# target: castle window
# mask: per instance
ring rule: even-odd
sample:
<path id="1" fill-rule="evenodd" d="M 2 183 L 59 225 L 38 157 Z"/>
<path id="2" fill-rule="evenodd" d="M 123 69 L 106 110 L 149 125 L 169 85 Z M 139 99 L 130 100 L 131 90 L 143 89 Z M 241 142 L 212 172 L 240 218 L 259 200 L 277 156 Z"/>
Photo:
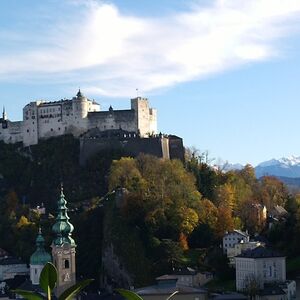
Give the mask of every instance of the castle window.
<path id="1" fill-rule="evenodd" d="M 29 133 L 29 129 L 27 129 L 28 134 Z"/>
<path id="2" fill-rule="evenodd" d="M 53 131 L 53 128 L 51 128 L 51 131 Z"/>
<path id="3" fill-rule="evenodd" d="M 37 274 L 37 269 L 33 270 L 35 271 L 35 274 Z"/>
<path id="4" fill-rule="evenodd" d="M 69 260 L 65 260 L 64 263 L 64 265 L 65 269 L 69 269 Z"/>
<path id="5" fill-rule="evenodd" d="M 60 130 L 60 127 L 57 129 Z"/>

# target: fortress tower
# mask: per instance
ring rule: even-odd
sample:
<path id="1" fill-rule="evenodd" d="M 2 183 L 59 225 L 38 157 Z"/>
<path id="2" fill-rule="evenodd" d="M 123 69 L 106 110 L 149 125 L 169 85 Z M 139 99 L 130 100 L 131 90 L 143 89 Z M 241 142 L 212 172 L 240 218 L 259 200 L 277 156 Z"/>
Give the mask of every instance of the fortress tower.
<path id="1" fill-rule="evenodd" d="M 67 202 L 63 193 L 63 189 L 62 187 L 60 197 L 58 201 L 58 212 L 55 223 L 52 228 L 52 230 L 55 235 L 54 239 L 51 246 L 52 248 L 52 252 L 53 262 L 57 269 L 58 273 L 58 278 L 56 292 L 57 296 L 61 295 L 65 290 L 76 283 L 75 249 L 76 247 L 75 241 L 72 239 L 71 234 L 74 228 L 72 224 L 69 222 L 69 218 L 67 212 L 67 208 L 66 206 Z"/>
<path id="2" fill-rule="evenodd" d="M 147 98 L 137 97 L 132 99 L 131 100 L 131 109 L 135 111 L 135 117 L 136 127 L 142 137 L 157 133 L 157 114 L 156 109 L 151 108 L 149 107 L 149 103 Z"/>

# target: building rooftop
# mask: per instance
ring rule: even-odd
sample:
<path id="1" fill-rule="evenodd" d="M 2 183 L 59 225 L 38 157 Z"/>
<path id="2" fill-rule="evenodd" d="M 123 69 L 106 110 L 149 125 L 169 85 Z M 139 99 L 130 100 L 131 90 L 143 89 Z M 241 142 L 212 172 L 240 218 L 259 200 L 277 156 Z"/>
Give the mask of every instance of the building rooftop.
<path id="1" fill-rule="evenodd" d="M 31 291 L 39 293 L 44 293 L 44 292 L 40 286 L 38 285 L 33 285 L 31 281 L 31 280 L 28 279 L 22 283 L 18 288 L 19 289 L 25 290 L 27 291 Z"/>
<path id="2" fill-rule="evenodd" d="M 206 290 L 187 286 L 172 284 L 165 284 L 161 285 L 160 284 L 156 285 L 150 286 L 140 288 L 134 291 L 138 294 L 141 295 L 169 295 L 177 291 L 181 294 L 206 294 L 207 292 Z"/>
<path id="3" fill-rule="evenodd" d="M 6 257 L 2 259 L 0 259 L 0 265 L 12 265 L 25 264 L 20 258 L 10 257 Z"/>
<path id="4" fill-rule="evenodd" d="M 248 299 L 247 296 L 241 294 L 235 293 L 225 293 L 227 294 L 217 295 L 212 298 L 215 300 L 241 300 Z"/>
<path id="5" fill-rule="evenodd" d="M 10 255 L 9 254 L 6 250 L 5 250 L 1 248 L 0 249 L 0 259 L 2 259 Z"/>
<path id="6" fill-rule="evenodd" d="M 224 236 L 231 234 L 237 233 L 238 234 L 242 235 L 246 237 L 249 237 L 249 234 L 246 232 L 244 232 L 240 230 L 235 229 L 235 230 L 228 232 L 226 232 L 226 234 Z"/>
<path id="7" fill-rule="evenodd" d="M 246 250 L 236 257 L 243 258 L 261 258 L 278 257 L 285 257 L 281 253 L 275 250 L 261 246 L 258 247 L 254 249 L 252 249 Z"/>
<path id="8" fill-rule="evenodd" d="M 273 216 L 284 216 L 288 214 L 288 213 L 285 209 L 284 207 L 277 205 L 273 207 L 270 211 L 270 215 Z"/>
<path id="9" fill-rule="evenodd" d="M 272 285 L 274 286 L 264 287 L 265 288 L 258 293 L 262 296 L 282 295 L 286 295 L 285 291 L 283 289 L 276 285 Z"/>

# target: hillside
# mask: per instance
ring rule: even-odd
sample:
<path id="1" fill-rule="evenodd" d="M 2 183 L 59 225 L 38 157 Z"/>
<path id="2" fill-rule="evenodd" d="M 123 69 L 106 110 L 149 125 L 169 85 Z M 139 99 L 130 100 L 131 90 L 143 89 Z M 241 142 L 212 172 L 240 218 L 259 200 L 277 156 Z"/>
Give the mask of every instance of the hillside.
<path id="1" fill-rule="evenodd" d="M 299 206 L 296 198 L 291 196 L 282 182 L 273 177 L 256 178 L 254 169 L 249 165 L 240 170 L 226 172 L 215 170 L 195 156 L 187 157 L 185 164 L 178 160 L 167 160 L 148 155 L 140 155 L 133 159 L 120 150 L 107 149 L 90 158 L 83 167 L 79 163 L 79 141 L 71 136 L 66 136 L 47 140 L 29 148 L 22 148 L 19 144 L 12 145 L 0 144 L 0 238 L 0 247 L 27 261 L 34 250 L 34 243 L 38 226 L 42 226 L 48 251 L 52 238 L 51 229 L 61 182 L 63 182 L 71 220 L 75 228 L 73 235 L 77 245 L 76 252 L 77 276 L 96 278 L 94 286 L 114 287 L 151 284 L 156 276 L 170 272 L 176 267 L 191 266 L 206 271 L 213 271 L 222 278 L 229 279 L 233 276 L 219 247 L 220 242 L 225 232 L 236 228 L 248 231 L 252 234 L 259 232 L 266 236 L 270 235 L 272 243 L 287 254 L 294 255 L 300 248 L 296 239 L 299 226 L 296 216 Z M 252 204 L 261 204 L 270 209 L 275 205 L 285 206 L 287 210 L 292 212 L 290 221 L 270 234 L 265 223 L 255 217 Z M 50 215 L 40 216 L 30 209 L 43 203 Z M 288 244 L 281 242 L 290 236 Z M 121 189 L 122 195 L 118 194 Z"/>

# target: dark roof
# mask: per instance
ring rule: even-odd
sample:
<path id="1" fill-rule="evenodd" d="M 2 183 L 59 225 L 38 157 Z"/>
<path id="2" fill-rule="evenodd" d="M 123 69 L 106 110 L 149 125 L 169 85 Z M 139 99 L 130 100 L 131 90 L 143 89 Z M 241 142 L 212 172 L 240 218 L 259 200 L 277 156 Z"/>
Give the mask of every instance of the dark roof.
<path id="1" fill-rule="evenodd" d="M 25 263 L 21 260 L 21 259 L 13 257 L 6 257 L 2 259 L 0 259 L 0 265 L 10 265 L 23 264 L 27 264 Z"/>
<path id="2" fill-rule="evenodd" d="M 143 287 L 135 290 L 136 293 L 142 296 L 145 295 L 169 295 L 176 291 L 180 294 L 205 294 L 208 292 L 205 290 L 200 288 L 196 288 L 182 285 L 177 285 L 173 283 L 169 283 L 171 284 L 159 284 L 151 286 Z"/>
<path id="3" fill-rule="evenodd" d="M 4 257 L 9 256 L 8 252 L 5 250 L 1 248 L 0 249 L 0 259 L 2 259 Z"/>
<path id="4" fill-rule="evenodd" d="M 28 275 L 16 275 L 14 278 L 10 279 L 8 279 L 4 280 L 9 287 L 11 289 L 15 289 L 19 287 L 24 281 L 28 280 Z"/>
<path id="5" fill-rule="evenodd" d="M 105 293 L 98 295 L 100 294 L 94 293 L 81 293 L 80 296 L 81 299 L 88 300 L 122 300 L 125 298 L 121 296 L 122 295 L 116 294 Z"/>
<path id="6" fill-rule="evenodd" d="M 264 289 L 259 292 L 259 294 L 264 296 L 273 295 L 286 295 L 286 294 L 283 289 L 282 289 L 278 286 L 275 285 L 270 287 L 265 287 Z"/>
<path id="7" fill-rule="evenodd" d="M 249 234 L 246 232 L 240 231 L 242 230 L 235 229 L 232 231 L 226 232 L 224 236 L 231 234 L 238 233 L 236 234 L 242 235 L 246 237 L 249 237 Z"/>
<path id="8" fill-rule="evenodd" d="M 194 275 L 198 272 L 197 271 L 193 269 L 188 267 L 183 267 L 185 268 L 181 268 L 174 271 L 173 274 L 178 275 Z"/>
<path id="9" fill-rule="evenodd" d="M 30 291 L 32 291 L 40 293 L 44 293 L 44 292 L 39 285 L 33 285 L 30 279 L 28 279 L 22 283 L 18 288 L 19 289 Z"/>
<path id="10" fill-rule="evenodd" d="M 277 251 L 272 249 L 261 246 L 258 247 L 254 249 L 250 249 L 243 252 L 239 255 L 235 257 L 250 258 L 260 258 L 279 257 L 284 257 L 284 255 L 283 255 Z"/>
<path id="11" fill-rule="evenodd" d="M 124 138 L 124 136 L 129 137 L 137 137 L 137 134 L 134 132 L 127 131 L 122 129 L 109 129 L 102 131 L 98 128 L 92 128 L 89 130 L 80 137 L 85 138 Z"/>
<path id="12" fill-rule="evenodd" d="M 215 300 L 243 300 L 248 299 L 247 296 L 241 294 L 235 293 L 229 293 L 227 294 L 217 295 L 212 298 Z"/>

